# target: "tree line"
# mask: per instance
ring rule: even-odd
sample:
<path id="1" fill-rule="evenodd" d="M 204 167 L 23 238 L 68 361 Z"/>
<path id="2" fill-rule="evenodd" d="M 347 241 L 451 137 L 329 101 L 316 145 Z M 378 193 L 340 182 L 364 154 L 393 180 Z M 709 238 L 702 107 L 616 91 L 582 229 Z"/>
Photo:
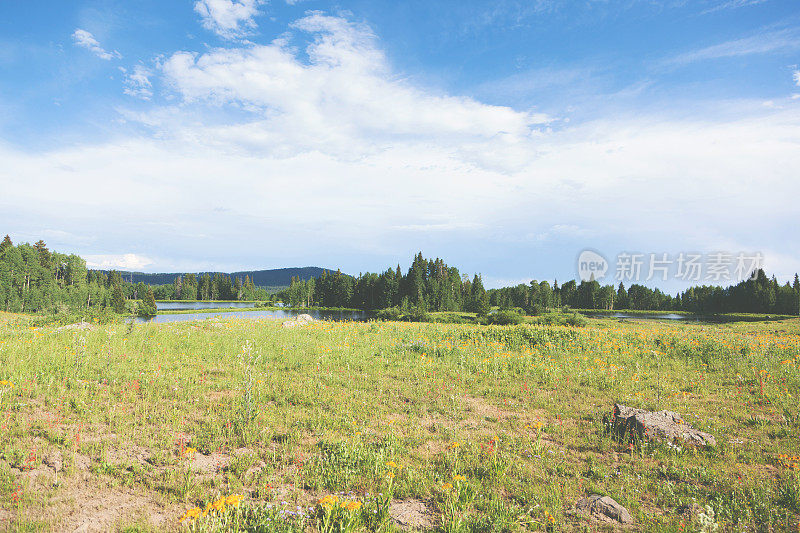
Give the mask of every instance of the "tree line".
<path id="1" fill-rule="evenodd" d="M 673 295 L 635 283 L 626 289 L 624 285 L 602 285 L 596 281 L 569 281 L 559 286 L 558 282 L 538 281 L 486 291 L 480 275 L 466 276 L 440 259 L 425 259 L 419 252 L 406 273 L 402 272 L 399 265 L 380 274 L 368 273 L 353 277 L 340 272 L 325 272 L 319 277 L 306 280 L 293 279 L 289 288 L 278 294 L 279 298 L 293 306 L 346 307 L 367 310 L 376 310 L 396 307 L 405 310 L 418 308 L 427 311 L 469 311 L 485 314 L 492 306 L 504 309 L 519 309 L 528 314 L 537 315 L 549 309 L 568 307 L 574 309 L 615 310 L 623 309 L 642 310 L 684 311 L 701 314 L 737 313 L 764 313 L 794 315 L 800 314 L 800 280 L 796 274 L 793 283 L 780 284 L 775 277 L 769 278 L 762 269 L 757 270 L 752 278 L 726 288 L 715 286 L 696 286 Z"/>
<path id="2" fill-rule="evenodd" d="M 105 310 L 121 313 L 155 314 L 155 300 L 280 300 L 295 306 L 343 307 L 370 310 L 396 308 L 404 312 L 411 310 L 436 311 L 470 311 L 484 316 L 493 305 L 502 309 L 518 309 L 533 315 L 555 308 L 610 310 L 618 309 L 680 311 L 707 314 L 738 312 L 800 315 L 800 280 L 796 274 L 793 283 L 782 284 L 759 269 L 752 278 L 726 288 L 715 286 L 694 286 L 674 296 L 642 285 L 601 285 L 596 281 L 569 281 L 559 286 L 558 282 L 538 281 L 486 291 L 479 273 L 470 277 L 439 259 L 426 259 L 418 252 L 405 274 L 398 265 L 381 273 L 366 273 L 355 277 L 342 273 L 325 271 L 317 278 L 304 279 L 293 278 L 289 287 L 276 295 L 254 285 L 249 276 L 234 279 L 224 274 L 187 274 L 177 277 L 172 284 L 153 286 L 125 281 L 120 273 L 89 270 L 80 256 L 50 251 L 42 240 L 32 245 L 25 243 L 14 245 L 8 235 L 0 243 L 0 309 L 8 312 L 87 313 Z"/>
<path id="3" fill-rule="evenodd" d="M 157 300 L 204 300 L 208 301 L 221 300 L 245 300 L 250 301 L 254 300 L 267 301 L 271 299 L 271 295 L 263 287 L 256 287 L 248 275 L 243 278 L 238 277 L 232 278 L 225 274 L 220 273 L 196 275 L 192 273 L 176 276 L 173 283 L 154 286 L 153 290 Z"/>
<path id="4" fill-rule="evenodd" d="M 715 286 L 694 286 L 674 296 L 639 284 L 633 284 L 627 290 L 622 282 L 616 287 L 609 285 L 601 286 L 597 281 L 567 282 L 560 286 L 555 282 L 551 290 L 547 282 L 524 284 L 489 291 L 491 304 L 503 308 L 520 308 L 533 314 L 550 307 L 566 306 L 577 309 L 613 310 L 618 309 L 664 311 L 683 311 L 705 315 L 725 313 L 758 313 L 792 315 L 800 315 L 800 280 L 796 274 L 793 283 L 780 284 L 774 276 L 769 278 L 762 269 L 758 269 L 751 278 L 726 288 Z"/>

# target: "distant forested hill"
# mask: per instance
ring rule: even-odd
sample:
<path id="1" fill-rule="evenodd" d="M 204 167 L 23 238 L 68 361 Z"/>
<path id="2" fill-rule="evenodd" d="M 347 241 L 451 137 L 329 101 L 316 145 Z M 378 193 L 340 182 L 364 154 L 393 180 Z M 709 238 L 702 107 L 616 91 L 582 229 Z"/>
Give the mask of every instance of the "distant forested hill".
<path id="1" fill-rule="evenodd" d="M 224 274 L 232 279 L 250 277 L 254 285 L 258 287 L 288 287 L 291 283 L 293 277 L 303 280 L 319 277 L 325 269 L 318 267 L 294 267 L 275 269 L 233 272 Z M 142 282 L 151 285 L 163 285 L 173 283 L 178 276 L 185 276 L 187 273 L 159 273 L 121 272 L 123 279 L 133 283 Z M 206 273 L 213 276 L 217 272 L 200 272 L 195 274 L 199 277 Z M 99 271 L 108 275 L 108 271 Z"/>

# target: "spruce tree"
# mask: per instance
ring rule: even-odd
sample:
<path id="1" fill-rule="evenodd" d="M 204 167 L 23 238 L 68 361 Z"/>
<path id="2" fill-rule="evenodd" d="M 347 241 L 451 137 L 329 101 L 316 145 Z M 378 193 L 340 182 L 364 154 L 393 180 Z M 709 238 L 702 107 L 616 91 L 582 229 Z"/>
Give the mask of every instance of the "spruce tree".
<path id="1" fill-rule="evenodd" d="M 113 287 L 112 294 L 112 307 L 115 312 L 121 314 L 125 312 L 125 298 L 122 287 L 121 283 L 115 283 Z"/>
<path id="2" fill-rule="evenodd" d="M 157 308 L 152 287 L 148 286 L 146 289 L 142 299 L 139 303 L 137 314 L 142 317 L 152 317 L 157 315 Z"/>
<path id="3" fill-rule="evenodd" d="M 14 245 L 13 244 L 9 236 L 10 235 L 6 235 L 0 244 L 0 254 L 8 248 L 12 247 Z"/>

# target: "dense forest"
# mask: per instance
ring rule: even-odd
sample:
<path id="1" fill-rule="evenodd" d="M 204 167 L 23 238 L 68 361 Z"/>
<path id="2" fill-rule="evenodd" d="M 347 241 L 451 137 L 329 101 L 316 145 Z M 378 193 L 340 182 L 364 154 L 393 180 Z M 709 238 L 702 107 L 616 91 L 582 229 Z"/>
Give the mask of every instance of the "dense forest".
<path id="1" fill-rule="evenodd" d="M 42 240 L 32 245 L 25 243 L 14 245 L 7 235 L 0 243 L 0 310 L 12 312 L 65 313 L 92 316 L 103 311 L 119 313 L 133 312 L 143 306 L 142 312 L 155 314 L 151 288 L 143 284 L 126 283 L 119 272 L 104 273 L 88 271 L 84 260 L 76 255 L 51 252 Z M 145 300 L 148 305 L 138 306 L 135 300 Z"/>
<path id="2" fill-rule="evenodd" d="M 793 284 L 782 285 L 759 269 L 753 278 L 730 287 L 696 286 L 674 296 L 635 283 L 626 289 L 623 285 L 601 285 L 596 281 L 569 281 L 559 286 L 558 282 L 538 281 L 505 288 L 485 290 L 480 275 L 470 277 L 447 265 L 440 259 L 425 259 L 421 253 L 416 255 L 410 269 L 404 275 L 399 266 L 379 274 L 368 273 L 353 277 L 340 272 L 332 273 L 325 272 L 316 279 L 292 281 L 291 287 L 278 295 L 293 306 L 347 307 L 370 310 L 398 307 L 404 310 L 419 308 L 429 311 L 470 311 L 484 314 L 492 307 L 520 309 L 526 313 L 536 315 L 548 309 L 561 308 L 608 310 L 617 309 L 685 311 L 702 314 L 731 313 L 763 313 L 800 315 L 800 281 L 796 274 Z"/>
<path id="3" fill-rule="evenodd" d="M 245 275 L 244 279 L 237 277 L 232 278 L 227 275 L 219 273 L 212 274 L 206 273 L 199 275 L 191 273 L 177 276 L 173 283 L 154 286 L 154 293 L 157 300 L 259 300 L 266 301 L 271 298 L 265 288 L 256 288 L 249 275 Z"/>
<path id="4" fill-rule="evenodd" d="M 380 274 L 367 273 L 354 277 L 339 272 L 332 273 L 324 272 L 319 278 L 307 280 L 294 280 L 288 289 L 278 295 L 293 306 L 345 307 L 372 310 L 399 307 L 405 309 L 422 308 L 428 311 L 459 311 L 464 310 L 485 313 L 489 308 L 489 297 L 480 276 L 476 275 L 471 280 L 461 274 L 457 268 L 448 266 L 441 259 L 427 260 L 419 253 L 415 258 L 407 273 L 402 273 L 399 265 Z"/>
<path id="5" fill-rule="evenodd" d="M 191 273 L 197 278 L 207 275 L 213 278 L 217 274 L 224 275 L 232 280 L 249 278 L 256 287 L 265 288 L 272 293 L 289 286 L 292 278 L 308 279 L 320 276 L 324 269 L 319 267 L 291 267 L 272 269 L 239 271 L 226 274 L 211 271 Z M 125 272 L 124 279 L 132 283 L 141 282 L 153 286 L 163 286 L 172 285 L 178 277 L 185 278 L 187 273 L 159 273 Z M 110 274 L 110 271 L 101 271 L 106 274 Z"/>

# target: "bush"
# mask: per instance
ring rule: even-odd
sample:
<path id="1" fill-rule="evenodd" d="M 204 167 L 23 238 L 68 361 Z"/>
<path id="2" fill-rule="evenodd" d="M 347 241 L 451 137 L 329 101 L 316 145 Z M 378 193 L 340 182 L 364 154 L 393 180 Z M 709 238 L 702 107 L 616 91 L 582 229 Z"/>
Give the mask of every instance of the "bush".
<path id="1" fill-rule="evenodd" d="M 431 320 L 436 323 L 457 324 L 468 324 L 475 323 L 473 319 L 465 317 L 456 312 L 444 312 L 431 315 Z"/>
<path id="2" fill-rule="evenodd" d="M 488 324 L 499 325 L 516 325 L 522 323 L 525 318 L 515 311 L 507 310 L 502 310 L 491 314 L 487 318 Z"/>
<path id="3" fill-rule="evenodd" d="M 574 311 L 571 315 L 560 313 L 547 313 L 539 317 L 536 322 L 537 324 L 546 325 L 555 325 L 579 327 L 584 327 L 587 323 L 586 318 Z"/>
<path id="4" fill-rule="evenodd" d="M 585 317 L 575 312 L 572 316 L 568 317 L 566 321 L 568 325 L 576 327 L 584 327 L 587 325 L 587 321 Z"/>
<path id="5" fill-rule="evenodd" d="M 397 321 L 401 320 L 402 315 L 401 310 L 397 307 L 391 307 L 378 311 L 376 317 L 380 320 L 393 321 Z"/>
<path id="6" fill-rule="evenodd" d="M 408 313 L 406 314 L 404 318 L 409 321 L 416 322 L 431 322 L 431 317 L 423 307 L 415 306 L 410 308 Z"/>

